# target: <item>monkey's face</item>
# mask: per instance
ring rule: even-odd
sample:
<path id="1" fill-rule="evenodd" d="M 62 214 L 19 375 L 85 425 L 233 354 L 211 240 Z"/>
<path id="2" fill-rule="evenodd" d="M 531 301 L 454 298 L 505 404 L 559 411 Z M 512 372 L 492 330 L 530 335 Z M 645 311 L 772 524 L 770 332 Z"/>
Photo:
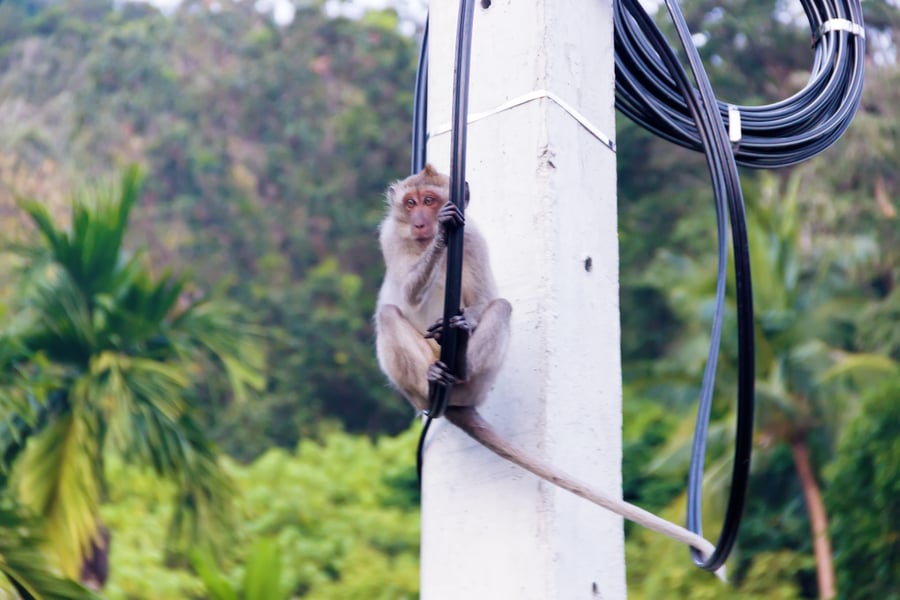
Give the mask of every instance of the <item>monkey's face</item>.
<path id="1" fill-rule="evenodd" d="M 409 225 L 410 236 L 420 247 L 425 248 L 434 238 L 438 231 L 438 212 L 444 203 L 442 196 L 436 190 L 426 187 L 409 190 L 402 196 L 400 209 Z"/>

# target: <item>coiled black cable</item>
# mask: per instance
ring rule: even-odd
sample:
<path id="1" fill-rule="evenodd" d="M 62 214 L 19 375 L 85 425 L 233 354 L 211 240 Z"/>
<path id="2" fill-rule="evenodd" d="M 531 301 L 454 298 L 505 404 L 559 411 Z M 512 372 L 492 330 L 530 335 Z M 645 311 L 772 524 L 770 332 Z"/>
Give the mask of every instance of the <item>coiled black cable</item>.
<path id="1" fill-rule="evenodd" d="M 849 125 L 861 99 L 864 67 L 864 30 L 859 1 L 824 2 L 804 0 L 803 5 L 812 30 L 815 58 L 808 86 L 787 100 L 763 107 L 736 107 L 717 101 L 678 3 L 674 0 L 665 2 L 691 67 L 698 89 L 694 89 L 664 36 L 636 0 L 615 1 L 616 107 L 631 119 L 661 137 L 688 148 L 705 152 L 712 180 L 716 205 L 718 252 L 716 304 L 709 351 L 701 389 L 688 480 L 687 529 L 702 535 L 702 482 L 707 434 L 723 318 L 726 250 L 724 224 L 726 210 L 731 222 L 735 267 L 738 339 L 738 382 L 737 419 L 732 483 L 721 532 L 714 554 L 705 560 L 692 549 L 695 564 L 713 572 L 723 564 L 736 541 L 748 483 L 752 443 L 754 402 L 753 317 L 749 254 L 742 196 L 736 163 L 759 168 L 785 167 L 813 157 L 834 143 Z M 741 120 L 739 146 L 735 152 L 724 129 L 736 111 Z"/>
<path id="2" fill-rule="evenodd" d="M 812 34 L 814 54 L 809 80 L 803 89 L 787 99 L 765 106 L 740 106 L 718 101 L 717 108 L 720 121 L 728 124 L 735 108 L 740 113 L 741 138 L 734 157 L 739 165 L 757 168 L 777 168 L 793 165 L 817 155 L 834 143 L 848 127 L 859 105 L 863 83 L 865 52 L 862 11 L 858 0 L 801 0 Z M 682 146 L 702 151 L 700 136 L 684 97 L 646 33 L 627 7 L 635 3 L 617 1 L 615 24 L 616 107 L 624 114 L 653 133 Z"/>
<path id="3" fill-rule="evenodd" d="M 616 88 L 616 107 L 625 115 L 652 132 L 679 145 L 705 153 L 714 189 L 718 244 L 716 303 L 709 351 L 703 377 L 689 473 L 687 526 L 692 531 L 701 535 L 701 496 L 705 447 L 723 322 L 727 253 L 726 216 L 730 220 L 735 267 L 738 340 L 738 378 L 737 419 L 732 483 L 723 526 L 714 553 L 704 561 L 696 550 L 691 550 L 696 565 L 713 572 L 723 565 L 736 541 L 748 484 L 752 444 L 754 401 L 754 333 L 751 277 L 744 207 L 737 165 L 764 168 L 785 167 L 813 157 L 834 143 L 845 132 L 860 102 L 864 69 L 864 34 L 862 13 L 858 0 L 803 0 L 804 11 L 811 26 L 815 56 L 808 86 L 787 100 L 763 107 L 734 106 L 717 101 L 677 1 L 665 1 L 699 88 L 695 90 L 669 43 L 637 0 L 614 0 Z M 452 134 L 451 196 L 461 209 L 465 176 L 465 148 L 473 0 L 463 0 L 459 12 Z M 425 74 L 427 67 L 427 22 L 416 80 L 412 170 L 420 170 L 425 164 Z M 448 281 L 444 312 L 444 323 L 458 311 L 462 247 L 462 231 L 448 246 Z M 430 392 L 431 409 L 420 438 L 416 461 L 420 479 L 425 436 L 433 418 L 441 415 L 448 401 L 449 388 L 432 386 Z M 740 119 L 739 147 L 735 150 L 724 127 L 737 115 Z M 442 346 L 442 358 L 452 369 L 455 342 Z"/>

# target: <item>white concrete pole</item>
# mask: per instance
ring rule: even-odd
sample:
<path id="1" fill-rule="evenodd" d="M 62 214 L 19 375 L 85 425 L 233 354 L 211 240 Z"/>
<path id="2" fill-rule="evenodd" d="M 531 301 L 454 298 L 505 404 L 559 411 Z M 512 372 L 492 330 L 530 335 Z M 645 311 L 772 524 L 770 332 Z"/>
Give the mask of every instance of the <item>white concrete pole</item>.
<path id="1" fill-rule="evenodd" d="M 619 342 L 618 261 L 614 152 L 557 103 L 545 96 L 469 125 L 467 167 L 472 196 L 466 217 L 477 221 L 488 240 L 500 291 L 513 305 L 512 341 L 504 370 L 481 413 L 505 436 L 612 494 L 621 495 L 621 376 Z M 623 525 L 619 517 L 541 481 L 487 452 L 443 419 L 436 422 L 426 450 L 423 495 L 422 600 L 562 600 L 625 599 Z M 581 113 L 597 129 L 614 139 L 614 92 L 612 9 L 610 0 L 493 0 L 489 8 L 476 7 L 469 112 L 471 117 L 536 91 L 549 91 Z M 435 132 L 450 121 L 458 0 L 432 0 L 429 89 L 429 131 Z M 449 169 L 450 135 L 437 133 L 428 142 L 429 161 L 445 172 Z"/>

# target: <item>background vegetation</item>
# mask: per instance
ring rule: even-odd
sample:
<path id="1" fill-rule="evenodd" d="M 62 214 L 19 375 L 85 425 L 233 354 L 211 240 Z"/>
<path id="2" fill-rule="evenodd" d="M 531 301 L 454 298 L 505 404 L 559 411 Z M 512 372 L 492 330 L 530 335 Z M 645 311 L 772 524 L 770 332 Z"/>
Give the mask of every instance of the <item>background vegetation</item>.
<path id="1" fill-rule="evenodd" d="M 280 24 L 248 2 L 188 0 L 169 16 L 146 4 L 92 0 L 5 0 L 0 3 L 0 224 L 7 250 L 0 257 L 0 574 L 0 591 L 49 598 L 87 597 L 92 593 L 64 577 L 98 587 L 85 565 L 108 556 L 108 578 L 99 593 L 104 598 L 413 598 L 417 596 L 418 516 L 410 410 L 386 388 L 374 362 L 370 318 L 381 271 L 375 236 L 384 184 L 406 172 L 416 41 L 404 34 L 396 11 L 371 11 L 358 19 L 328 16 L 320 0 L 297 2 L 294 20 Z M 827 595 L 829 573 L 841 598 L 900 598 L 900 433 L 897 362 L 900 358 L 900 254 L 897 206 L 900 193 L 900 65 L 897 61 L 898 11 L 890 1 L 865 1 L 869 55 L 865 96 L 855 124 L 835 147 L 811 162 L 778 172 L 745 172 L 758 320 L 758 419 L 752 490 L 728 591 L 691 565 L 685 553 L 637 529 L 627 529 L 629 591 L 631 598 L 814 598 Z M 625 377 L 625 497 L 678 518 L 683 511 L 686 451 L 708 334 L 714 257 L 713 205 L 702 158 L 661 142 L 623 119 L 618 123 L 623 346 Z M 746 105 L 785 98 L 802 86 L 811 56 L 804 20 L 786 18 L 793 6 L 773 0 L 684 1 L 694 31 L 707 34 L 702 50 L 719 97 Z M 733 340 L 725 339 L 709 464 L 710 519 L 726 491 L 734 378 Z M 82 452 L 63 453 L 66 439 Z"/>

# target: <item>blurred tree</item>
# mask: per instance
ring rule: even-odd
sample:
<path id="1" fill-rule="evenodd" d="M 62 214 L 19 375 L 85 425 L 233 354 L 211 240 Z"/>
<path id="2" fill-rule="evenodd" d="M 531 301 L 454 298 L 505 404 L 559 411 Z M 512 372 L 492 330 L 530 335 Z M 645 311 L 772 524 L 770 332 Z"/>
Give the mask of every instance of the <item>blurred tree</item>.
<path id="1" fill-rule="evenodd" d="M 322 422 L 339 422 L 352 431 L 401 431 L 412 416 L 401 399 L 389 392 L 372 359 L 371 315 L 382 267 L 374 233 L 383 210 L 382 191 L 388 181 L 404 174 L 408 159 L 415 42 L 397 31 L 401 24 L 395 11 L 385 10 L 357 19 L 327 17 L 320 2 L 302 3 L 292 23 L 279 25 L 248 2 L 183 2 L 171 18 L 148 5 L 97 0 L 28 3 L 18 0 L 8 19 L 24 27 L 0 51 L 0 93 L 15 110 L 0 111 L 0 183 L 44 198 L 82 176 L 101 176 L 128 162 L 142 163 L 150 173 L 130 239 L 147 245 L 155 263 L 191 263 L 198 288 L 218 290 L 241 304 L 267 334 L 265 341 L 272 366 L 265 400 L 254 407 L 223 406 L 215 400 L 215 382 L 199 392 L 201 422 L 224 449 L 247 459 L 273 443 L 292 448 L 301 436 L 316 435 Z M 11 201 L 0 184 L 0 217 Z M 323 375 L 306 371 L 320 365 Z"/>
<path id="2" fill-rule="evenodd" d="M 784 186 L 775 177 L 762 174 L 756 194 L 748 194 L 748 230 L 754 286 L 754 306 L 756 325 L 757 450 L 770 452 L 783 446 L 790 449 L 796 478 L 805 499 L 817 569 L 819 594 L 824 598 L 835 597 L 835 588 L 826 512 L 821 493 L 820 466 L 831 454 L 830 444 L 847 415 L 845 401 L 853 392 L 836 381 L 852 374 L 868 376 L 890 374 L 896 369 L 895 363 L 883 355 L 846 352 L 843 346 L 853 341 L 844 331 L 852 321 L 853 307 L 863 303 L 853 276 L 855 266 L 870 259 L 873 243 L 866 237 L 847 237 L 805 253 L 800 238 L 799 199 L 800 175 L 795 173 Z M 698 312 L 710 316 L 715 284 L 715 268 L 682 257 L 664 253 L 647 277 L 666 290 L 676 313 L 687 319 Z M 697 319 L 693 327 L 687 327 L 682 351 L 673 353 L 679 366 L 666 365 L 676 371 L 700 372 L 705 354 L 707 320 Z M 685 461 L 691 427 L 678 428 L 683 435 L 672 436 L 664 453 L 670 460 Z M 717 430 L 730 431 L 733 415 L 728 411 L 718 414 L 727 418 L 710 433 L 715 443 Z M 728 454 L 710 471 L 719 473 L 719 483 L 724 483 Z M 726 327 L 725 348 L 733 348 L 734 327 Z M 726 354 L 723 369 L 733 369 L 733 358 Z M 685 423 L 692 425 L 692 416 Z"/>
<path id="3" fill-rule="evenodd" d="M 829 485 L 825 499 L 832 516 L 831 533 L 834 540 L 835 557 L 841 599 L 860 600 L 874 598 L 893 600 L 900 598 L 900 474 L 900 414 L 896 401 L 900 393 L 900 377 L 895 377 L 871 389 L 863 396 L 859 412 L 841 436 L 835 460 L 827 471 Z"/>
<path id="4" fill-rule="evenodd" d="M 65 575 L 103 586 L 108 537 L 98 515 L 105 484 L 104 457 L 112 451 L 153 468 L 157 473 L 175 481 L 180 506 L 173 523 L 174 533 L 183 538 L 213 540 L 230 518 L 231 484 L 219 468 L 215 451 L 192 417 L 190 395 L 195 380 L 215 372 L 201 369 L 203 356 L 209 357 L 227 377 L 236 396 L 242 397 L 248 388 L 262 386 L 259 356 L 240 327 L 233 308 L 210 301 L 195 301 L 186 296 L 185 280 L 166 274 L 155 278 L 137 255 L 126 257 L 121 249 L 131 209 L 138 198 L 141 176 L 135 167 L 124 173 L 119 191 L 99 190 L 73 199 L 70 231 L 58 228 L 40 203 L 26 199 L 20 203 L 37 228 L 39 241 L 15 247 L 24 261 L 18 312 L 3 334 L 3 346 L 15 350 L 4 353 L 4 372 L 41 369 L 42 386 L 26 388 L 29 411 L 1 415 L 7 427 L 0 432 L 3 471 L 14 468 L 9 485 L 23 504 L 45 519 L 45 533 Z M 96 573 L 88 569 L 93 563 L 101 566 Z M 28 385 L 27 378 L 11 384 Z"/>

